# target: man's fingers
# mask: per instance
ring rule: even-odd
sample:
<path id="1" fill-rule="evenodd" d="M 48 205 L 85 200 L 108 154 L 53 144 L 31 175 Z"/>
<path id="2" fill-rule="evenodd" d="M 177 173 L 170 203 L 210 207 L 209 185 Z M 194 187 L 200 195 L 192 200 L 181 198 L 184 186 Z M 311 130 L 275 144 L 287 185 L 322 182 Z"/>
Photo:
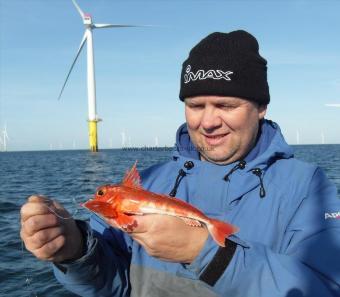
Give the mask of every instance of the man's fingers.
<path id="1" fill-rule="evenodd" d="M 29 218 L 36 215 L 42 215 L 51 213 L 51 211 L 49 208 L 48 202 L 42 202 L 38 203 L 34 202 L 29 202 L 25 204 L 24 204 L 21 209 L 21 221 L 24 222 Z"/>
<path id="2" fill-rule="evenodd" d="M 34 252 L 34 251 L 39 249 L 47 245 L 52 241 L 63 234 L 63 230 L 64 231 L 62 227 L 53 227 L 55 228 L 50 228 L 41 230 L 37 232 L 31 236 L 25 238 L 24 242 L 27 249 Z M 21 234 L 22 238 L 25 234 Z"/>
<path id="3" fill-rule="evenodd" d="M 153 215 L 147 215 L 139 216 L 141 215 L 136 215 L 134 216 L 133 217 L 136 222 L 135 226 L 132 231 L 128 233 L 134 234 L 143 233 L 147 232 L 151 222 Z"/>
<path id="4" fill-rule="evenodd" d="M 182 224 L 182 220 L 176 217 L 167 215 L 155 214 L 147 214 L 145 215 L 139 216 L 141 215 L 135 215 L 134 218 L 135 219 L 137 223 L 137 227 L 133 229 L 133 233 L 143 233 L 152 231 L 152 232 L 166 228 L 170 225 L 172 225 L 175 223 L 179 224 L 178 223 Z"/>
<path id="5" fill-rule="evenodd" d="M 66 210 L 60 203 L 55 200 L 53 200 L 51 201 L 54 208 L 59 210 L 66 211 Z"/>
<path id="6" fill-rule="evenodd" d="M 56 255 L 59 250 L 62 249 L 65 244 L 65 240 L 66 240 L 64 235 L 60 235 L 58 236 L 41 247 L 33 251 L 33 254 L 38 258 L 44 260 L 56 261 Z"/>
<path id="7" fill-rule="evenodd" d="M 115 219 L 105 218 L 104 219 L 108 224 L 115 228 L 121 229 L 123 231 L 130 233 L 135 233 L 146 232 L 147 229 L 146 228 L 147 224 L 143 222 L 145 221 L 143 220 L 141 220 L 143 226 L 141 229 L 139 222 L 139 218 L 143 216 L 137 215 L 133 215 L 135 216 L 131 216 L 131 220 L 133 218 L 134 223 L 131 223 L 132 226 L 131 230 L 130 230 L 128 225 L 124 225 L 122 226 L 118 225 Z"/>
<path id="8" fill-rule="evenodd" d="M 41 195 L 33 195 L 29 197 L 28 198 L 28 202 L 39 202 L 41 203 L 48 202 L 52 201 L 45 196 Z"/>
<path id="9" fill-rule="evenodd" d="M 131 216 L 135 222 L 132 229 L 130 231 L 129 229 L 125 230 L 116 224 L 116 220 L 112 219 L 105 218 L 105 221 L 110 225 L 117 228 L 121 229 L 126 232 L 133 236 L 135 234 L 150 232 L 150 231 L 154 232 L 166 228 L 170 225 L 176 224 L 182 227 L 184 223 L 180 218 L 175 217 L 167 215 L 155 214 L 145 214 L 143 215 L 135 215 Z M 127 227 L 129 226 L 124 226 Z"/>
<path id="10" fill-rule="evenodd" d="M 53 227 L 59 226 L 60 224 L 59 220 L 54 214 L 50 213 L 51 214 L 35 215 L 30 217 L 25 221 L 24 222 L 22 226 L 23 230 L 28 236 L 32 236 L 32 235 L 40 230 Z"/>

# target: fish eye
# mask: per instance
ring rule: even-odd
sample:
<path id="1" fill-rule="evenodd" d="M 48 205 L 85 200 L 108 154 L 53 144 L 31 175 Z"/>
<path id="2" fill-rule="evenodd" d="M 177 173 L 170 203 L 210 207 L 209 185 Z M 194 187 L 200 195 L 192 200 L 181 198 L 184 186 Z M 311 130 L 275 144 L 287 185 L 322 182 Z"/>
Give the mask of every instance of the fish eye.
<path id="1" fill-rule="evenodd" d="M 101 189 L 97 191 L 97 195 L 99 196 L 103 196 L 105 193 L 103 189 Z"/>

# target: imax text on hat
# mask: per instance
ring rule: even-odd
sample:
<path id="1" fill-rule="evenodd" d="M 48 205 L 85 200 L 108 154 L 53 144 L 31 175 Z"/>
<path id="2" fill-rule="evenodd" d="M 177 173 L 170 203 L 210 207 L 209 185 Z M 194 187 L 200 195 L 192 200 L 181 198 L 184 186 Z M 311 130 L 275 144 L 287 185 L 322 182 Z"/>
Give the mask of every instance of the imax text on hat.
<path id="1" fill-rule="evenodd" d="M 196 81 L 197 79 L 201 80 L 210 79 L 218 80 L 223 79 L 229 81 L 232 79 L 228 76 L 234 73 L 231 71 L 214 70 L 212 69 L 205 71 L 201 69 L 199 70 L 195 73 L 191 72 L 191 65 L 188 65 L 186 69 L 186 74 L 184 74 L 184 83 L 188 83 L 191 81 Z"/>

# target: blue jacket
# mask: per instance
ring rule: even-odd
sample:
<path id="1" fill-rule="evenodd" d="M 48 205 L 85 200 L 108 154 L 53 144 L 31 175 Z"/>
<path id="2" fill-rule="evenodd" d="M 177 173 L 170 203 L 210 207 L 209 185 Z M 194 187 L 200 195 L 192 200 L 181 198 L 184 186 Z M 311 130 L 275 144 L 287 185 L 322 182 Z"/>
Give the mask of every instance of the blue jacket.
<path id="1" fill-rule="evenodd" d="M 181 126 L 177 134 L 176 150 L 171 161 L 156 165 L 142 172 L 143 186 L 151 191 L 168 194 L 174 190 L 177 197 L 190 203 L 202 210 L 208 216 L 230 222 L 240 228 L 239 232 L 229 238 L 226 248 L 221 248 L 209 237 L 203 249 L 193 263 L 187 264 L 164 262 L 149 256 L 141 246 L 124 233 L 109 226 L 96 216 L 91 217 L 90 227 L 83 223 L 79 224 L 88 237 L 88 248 L 84 257 L 72 263 L 54 266 L 54 271 L 57 278 L 66 288 L 82 296 L 136 296 L 140 297 L 167 296 L 193 296 L 274 297 L 278 296 L 293 297 L 311 296 L 320 297 L 340 296 L 340 201 L 337 197 L 336 188 L 326 177 L 320 168 L 300 161 L 294 158 L 291 148 L 285 142 L 278 126 L 270 121 L 263 121 L 261 135 L 255 147 L 243 161 L 223 166 L 200 161 L 198 153 L 191 144 L 185 125 Z M 179 174 L 181 168 L 185 173 Z"/>

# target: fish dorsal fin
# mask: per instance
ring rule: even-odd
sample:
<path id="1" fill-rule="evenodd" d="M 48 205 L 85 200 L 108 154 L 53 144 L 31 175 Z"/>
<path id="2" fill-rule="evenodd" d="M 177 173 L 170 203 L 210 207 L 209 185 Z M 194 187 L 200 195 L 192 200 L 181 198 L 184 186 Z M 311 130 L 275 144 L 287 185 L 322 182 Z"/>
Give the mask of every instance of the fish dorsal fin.
<path id="1" fill-rule="evenodd" d="M 138 171 L 136 167 L 137 163 L 137 161 L 136 161 L 130 171 L 127 171 L 124 178 L 122 182 L 123 185 L 126 186 L 134 188 L 142 188 L 141 183 L 141 179 Z"/>

